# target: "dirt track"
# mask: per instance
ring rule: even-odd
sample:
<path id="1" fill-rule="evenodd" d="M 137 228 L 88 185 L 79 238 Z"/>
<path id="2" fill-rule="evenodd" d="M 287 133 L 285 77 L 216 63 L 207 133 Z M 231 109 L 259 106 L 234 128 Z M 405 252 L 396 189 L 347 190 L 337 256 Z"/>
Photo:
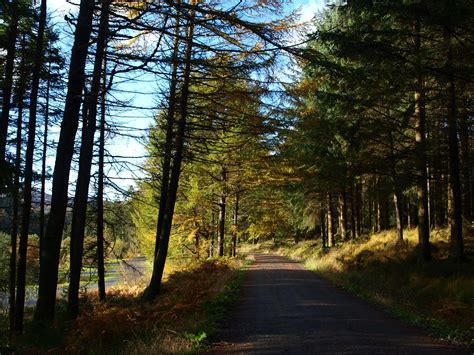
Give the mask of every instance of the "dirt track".
<path id="1" fill-rule="evenodd" d="M 243 283 L 241 296 L 230 316 L 224 323 L 209 353 L 218 354 L 263 353 L 307 354 L 335 353 L 340 354 L 418 354 L 422 353 L 443 354 L 447 353 L 470 354 L 469 350 L 450 346 L 425 335 L 420 331 L 391 318 L 365 302 L 329 284 L 299 264 L 279 256 L 256 254 L 256 261 L 249 270 Z"/>

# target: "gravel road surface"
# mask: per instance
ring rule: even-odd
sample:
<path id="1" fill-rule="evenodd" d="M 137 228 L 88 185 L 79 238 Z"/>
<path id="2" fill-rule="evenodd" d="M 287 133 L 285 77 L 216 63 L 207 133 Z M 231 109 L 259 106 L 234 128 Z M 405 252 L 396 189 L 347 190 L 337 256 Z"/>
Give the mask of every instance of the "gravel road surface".
<path id="1" fill-rule="evenodd" d="M 424 335 L 421 331 L 390 317 L 364 301 L 328 283 L 306 269 L 300 264 L 283 257 L 263 254 L 256 254 L 256 261 L 247 273 L 242 286 L 241 296 L 228 318 L 224 323 L 211 348 L 208 352 L 214 354 L 238 354 L 242 353 L 273 354 L 456 354 L 472 354 L 468 349 L 455 347 Z"/>

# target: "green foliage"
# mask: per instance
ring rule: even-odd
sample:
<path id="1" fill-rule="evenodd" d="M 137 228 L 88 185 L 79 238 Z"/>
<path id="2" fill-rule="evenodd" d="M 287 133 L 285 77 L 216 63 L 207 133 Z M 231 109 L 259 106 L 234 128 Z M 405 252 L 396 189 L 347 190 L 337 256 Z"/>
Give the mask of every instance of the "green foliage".
<path id="1" fill-rule="evenodd" d="M 207 335 L 206 332 L 202 331 L 201 332 L 195 333 L 184 332 L 183 335 L 184 338 L 193 343 L 192 351 L 195 351 L 201 348 L 203 343 L 207 339 Z"/>
<path id="2" fill-rule="evenodd" d="M 4 293 L 8 293 L 9 275 L 9 269 L 10 247 L 10 237 L 6 234 L 0 232 L 0 292 Z"/>

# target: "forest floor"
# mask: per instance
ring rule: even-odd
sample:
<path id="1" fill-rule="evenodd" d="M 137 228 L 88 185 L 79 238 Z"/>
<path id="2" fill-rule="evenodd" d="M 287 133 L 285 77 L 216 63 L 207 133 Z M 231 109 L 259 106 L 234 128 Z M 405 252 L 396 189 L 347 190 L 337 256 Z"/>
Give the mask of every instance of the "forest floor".
<path id="1" fill-rule="evenodd" d="M 154 302 L 144 303 L 139 298 L 146 284 L 124 285 L 108 290 L 106 302 L 98 302 L 96 291 L 85 294 L 81 302 L 81 313 L 76 321 L 65 320 L 65 305 L 60 301 L 56 323 L 53 329 L 47 329 L 37 325 L 29 325 L 24 335 L 16 340 L 17 350 L 21 353 L 50 353 L 54 354 L 73 353 L 119 353 L 123 354 L 132 353 L 148 354 L 157 353 L 178 353 L 193 352 L 202 347 L 208 337 L 215 332 L 218 322 L 229 308 L 229 304 L 235 299 L 237 290 L 240 285 L 245 267 L 249 262 L 241 258 L 222 258 L 199 262 L 183 270 L 173 272 L 163 284 L 161 293 Z"/>
<path id="2" fill-rule="evenodd" d="M 301 264 L 284 257 L 268 254 L 255 254 L 256 261 L 252 265 L 247 273 L 242 286 L 241 296 L 232 314 L 223 325 L 214 345 L 208 352 L 213 354 L 268 353 L 295 354 L 326 353 L 413 354 L 426 353 L 438 353 L 469 354 L 469 350 L 424 335 L 421 331 L 385 314 L 368 303 L 329 283 L 308 270 Z"/>
<path id="3" fill-rule="evenodd" d="M 268 241 L 254 245 L 245 245 L 240 252 L 263 252 L 284 255 L 294 260 L 302 262 L 307 269 L 314 271 L 320 276 L 338 287 L 343 288 L 376 306 L 392 316 L 399 318 L 431 335 L 444 340 L 473 347 L 474 343 L 474 239 L 473 234 L 465 233 L 467 261 L 460 264 L 451 262 L 448 257 L 449 251 L 448 230 L 432 230 L 433 261 L 423 264 L 418 261 L 416 248 L 417 240 L 416 230 L 406 230 L 405 235 L 405 245 L 401 247 L 394 244 L 396 231 L 388 231 L 361 238 L 355 241 L 346 242 L 330 249 L 322 249 L 320 241 L 311 240 L 303 241 L 296 244 L 291 239 L 277 243 Z"/>

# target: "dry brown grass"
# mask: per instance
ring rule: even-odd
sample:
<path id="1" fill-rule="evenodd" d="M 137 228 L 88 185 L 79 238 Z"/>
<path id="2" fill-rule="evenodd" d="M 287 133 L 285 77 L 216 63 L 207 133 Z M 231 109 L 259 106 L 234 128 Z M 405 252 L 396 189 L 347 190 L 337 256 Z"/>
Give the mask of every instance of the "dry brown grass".
<path id="1" fill-rule="evenodd" d="M 107 295 L 107 301 L 102 303 L 97 301 L 95 294 L 88 294 L 84 301 L 83 311 L 76 321 L 70 326 L 63 351 L 69 353 L 85 352 L 100 353 L 110 353 L 115 352 L 135 354 L 164 353 L 180 353 L 192 351 L 196 344 L 196 340 L 191 336 L 187 336 L 187 332 L 194 332 L 204 326 L 206 321 L 203 306 L 206 301 L 225 291 L 226 285 L 243 263 L 240 259 L 223 258 L 218 260 L 213 260 L 202 262 L 188 269 L 171 274 L 164 284 L 162 293 L 153 303 L 142 303 L 139 298 L 144 286 L 123 287 L 109 291 Z"/>

